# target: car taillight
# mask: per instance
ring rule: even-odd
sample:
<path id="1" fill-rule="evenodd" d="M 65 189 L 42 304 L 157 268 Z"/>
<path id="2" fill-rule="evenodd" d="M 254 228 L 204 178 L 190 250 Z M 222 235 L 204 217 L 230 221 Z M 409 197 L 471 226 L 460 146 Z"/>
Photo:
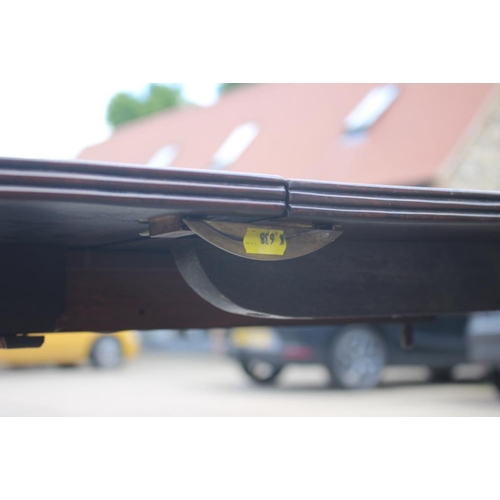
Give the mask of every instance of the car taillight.
<path id="1" fill-rule="evenodd" d="M 286 359 L 295 360 L 306 360 L 312 358 L 313 352 L 310 347 L 297 345 L 297 346 L 292 345 L 290 346 L 286 346 L 283 351 L 283 355 Z"/>

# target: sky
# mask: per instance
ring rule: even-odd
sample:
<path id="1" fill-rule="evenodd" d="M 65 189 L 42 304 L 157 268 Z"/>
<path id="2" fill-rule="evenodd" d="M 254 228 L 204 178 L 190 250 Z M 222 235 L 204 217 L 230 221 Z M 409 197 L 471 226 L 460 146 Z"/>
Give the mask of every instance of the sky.
<path id="1" fill-rule="evenodd" d="M 111 83 L 100 82 L 88 83 L 46 82 L 41 79 L 36 81 L 10 82 L 0 83 L 0 157 L 16 157 L 54 159 L 74 159 L 85 146 L 105 141 L 112 131 L 106 122 L 106 110 L 108 102 L 115 93 L 125 91 L 139 94 L 146 89 L 148 84 L 131 82 Z M 191 102 L 207 107 L 217 101 L 217 83 L 182 83 L 184 97 Z"/>

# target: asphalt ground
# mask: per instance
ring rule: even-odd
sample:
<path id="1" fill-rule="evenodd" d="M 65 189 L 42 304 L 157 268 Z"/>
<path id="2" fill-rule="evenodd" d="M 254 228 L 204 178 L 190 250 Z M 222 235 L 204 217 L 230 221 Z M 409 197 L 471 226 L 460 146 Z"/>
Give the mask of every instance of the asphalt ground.
<path id="1" fill-rule="evenodd" d="M 424 368 L 394 367 L 386 370 L 381 387 L 367 391 L 347 391 L 331 389 L 326 370 L 319 366 L 292 366 L 284 370 L 276 386 L 264 387 L 253 385 L 234 361 L 223 356 L 160 353 L 145 353 L 115 370 L 100 370 L 87 366 L 72 368 L 44 367 L 16 369 L 0 368 L 0 416 L 500 416 L 500 398 L 495 388 L 487 381 L 477 381 L 482 369 L 475 367 L 462 367 L 457 370 L 458 382 L 442 384 L 427 383 L 428 371 Z"/>

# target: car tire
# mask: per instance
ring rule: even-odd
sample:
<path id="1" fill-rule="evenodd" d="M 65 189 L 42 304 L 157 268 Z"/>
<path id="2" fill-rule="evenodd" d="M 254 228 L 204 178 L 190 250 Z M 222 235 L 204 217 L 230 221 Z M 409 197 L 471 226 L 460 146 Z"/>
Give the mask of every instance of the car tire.
<path id="1" fill-rule="evenodd" d="M 247 359 L 241 360 L 241 365 L 246 374 L 256 383 L 265 385 L 274 383 L 284 366 L 279 366 L 268 361 L 257 358 L 249 358 Z"/>
<path id="2" fill-rule="evenodd" d="M 114 368 L 121 364 L 123 356 L 121 346 L 117 339 L 111 336 L 104 336 L 95 341 L 92 348 L 90 356 L 90 361 L 93 366 L 100 368 Z"/>
<path id="3" fill-rule="evenodd" d="M 431 369 L 430 381 L 434 383 L 448 383 L 453 381 L 453 370 L 452 366 L 447 368 L 437 368 Z"/>
<path id="4" fill-rule="evenodd" d="M 500 392 L 500 370 L 499 368 L 495 368 L 491 371 L 490 376 L 490 378 L 497 390 L 498 391 Z"/>
<path id="5" fill-rule="evenodd" d="M 328 368 L 330 372 L 332 384 L 336 387 L 344 389 L 356 390 L 373 388 L 379 384 L 383 370 L 386 364 L 387 350 L 383 338 L 373 329 L 364 325 L 354 325 L 342 329 L 334 338 L 330 348 Z"/>

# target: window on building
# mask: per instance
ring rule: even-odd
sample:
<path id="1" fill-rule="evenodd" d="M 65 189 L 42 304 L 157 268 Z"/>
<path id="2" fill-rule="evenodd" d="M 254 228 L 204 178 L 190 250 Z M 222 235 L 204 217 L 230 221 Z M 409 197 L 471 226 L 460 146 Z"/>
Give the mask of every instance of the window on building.
<path id="1" fill-rule="evenodd" d="M 399 87 L 395 85 L 383 85 L 373 88 L 351 112 L 344 120 L 344 135 L 349 136 L 356 137 L 364 133 L 377 122 L 380 118 L 387 110 L 399 95 L 400 91 Z"/>
<path id="2" fill-rule="evenodd" d="M 173 161 L 177 157 L 179 150 L 178 146 L 173 144 L 169 144 L 162 147 L 156 151 L 147 164 L 148 166 L 159 167 L 165 167 L 170 166 Z"/>
<path id="3" fill-rule="evenodd" d="M 215 169 L 223 169 L 236 162 L 255 139 L 259 132 L 259 125 L 255 122 L 247 122 L 236 127 L 229 135 L 221 145 L 214 155 L 211 163 L 210 168 Z"/>

